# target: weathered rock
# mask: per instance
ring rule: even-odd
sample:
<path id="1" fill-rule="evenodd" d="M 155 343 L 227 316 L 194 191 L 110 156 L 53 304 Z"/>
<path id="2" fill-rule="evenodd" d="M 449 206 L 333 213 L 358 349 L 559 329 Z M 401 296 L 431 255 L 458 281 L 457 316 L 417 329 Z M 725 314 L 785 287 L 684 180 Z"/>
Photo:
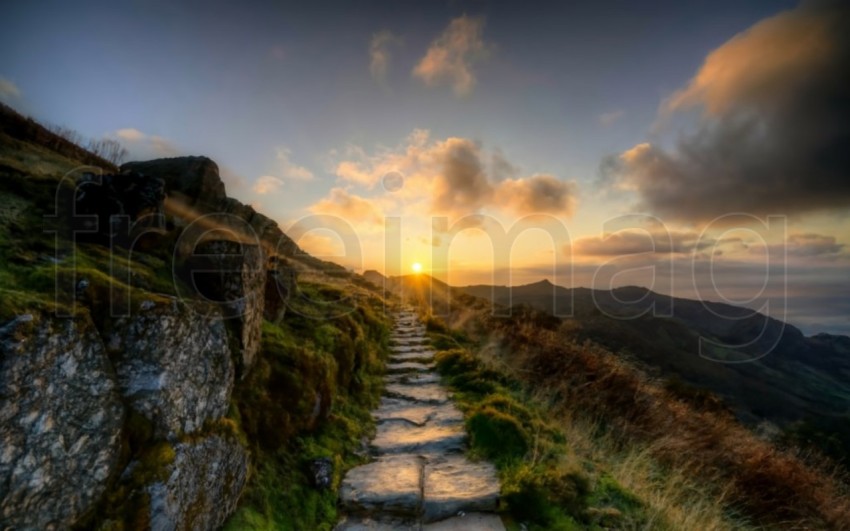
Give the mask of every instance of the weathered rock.
<path id="1" fill-rule="evenodd" d="M 501 519 L 498 515 L 490 513 L 467 513 L 462 515 L 456 516 L 437 522 L 427 524 L 422 526 L 421 531 L 505 531 L 506 529 Z"/>
<path id="2" fill-rule="evenodd" d="M 421 350 L 417 351 L 413 351 L 404 353 L 396 353 L 391 355 L 390 359 L 394 362 L 403 362 L 412 361 L 426 364 L 434 361 L 435 353 L 434 351 L 426 350 Z"/>
<path id="3" fill-rule="evenodd" d="M 141 162 L 129 162 L 121 166 L 121 171 L 132 171 L 154 176 L 163 179 L 168 194 L 179 198 L 189 206 L 198 204 L 214 209 L 226 198 L 225 187 L 220 177 L 217 165 L 209 157 L 179 157 L 159 159 Z"/>
<path id="4" fill-rule="evenodd" d="M 124 414 L 114 377 L 100 339 L 88 318 L 62 319 L 29 316 L 19 318 L 0 329 L 0 507 L 2 529 L 53 529 L 68 528 L 97 502 L 116 470 L 120 449 L 120 434 Z"/>
<path id="5" fill-rule="evenodd" d="M 500 486 L 494 466 L 490 463 L 482 462 L 473 463 L 463 456 L 447 456 L 442 458 L 429 460 L 424 469 L 423 512 L 423 522 L 432 522 L 452 516 L 459 512 L 484 511 L 495 511 L 498 505 Z"/>
<path id="6" fill-rule="evenodd" d="M 336 526 L 333 531 L 420 531 L 420 525 L 416 519 L 396 517 L 383 517 L 379 519 L 375 519 L 370 517 L 351 516 L 347 517 Z"/>
<path id="7" fill-rule="evenodd" d="M 388 397 L 400 398 L 423 403 L 438 404 L 445 403 L 448 399 L 448 395 L 444 387 L 438 383 L 404 384 L 393 383 L 386 386 L 385 393 Z"/>
<path id="8" fill-rule="evenodd" d="M 79 236 L 85 239 L 98 241 L 104 243 L 132 244 L 138 235 L 150 231 L 164 232 L 166 228 L 163 204 L 165 197 L 165 184 L 162 179 L 134 172 L 100 175 L 87 173 L 78 181 L 75 197 L 75 214 L 79 216 L 89 216 L 92 220 L 85 220 Z"/>
<path id="9" fill-rule="evenodd" d="M 142 303 L 139 309 L 130 316 L 117 319 L 109 327 L 107 348 L 112 352 L 120 389 L 130 407 L 152 422 L 155 436 L 172 439 L 183 433 L 191 433 L 202 427 L 205 421 L 217 419 L 226 414 L 234 380 L 234 369 L 224 323 L 219 312 L 207 305 L 186 303 L 177 299 L 153 300 L 153 305 Z"/>
<path id="10" fill-rule="evenodd" d="M 252 244 L 260 244 L 274 254 L 290 256 L 300 252 L 298 246 L 282 232 L 276 222 L 235 199 L 226 197 L 225 187 L 216 164 L 207 157 L 177 157 L 138 162 L 130 162 L 121 166 L 122 171 L 135 171 L 163 179 L 170 206 L 169 213 L 186 225 L 201 219 L 196 227 L 200 235 L 211 227 L 236 233 L 238 238 Z M 190 230 L 187 244 L 181 240 L 180 253 L 190 249 L 198 242 Z"/>
<path id="11" fill-rule="evenodd" d="M 264 318 L 273 323 L 277 324 L 283 319 L 289 299 L 295 294 L 297 285 L 297 273 L 282 256 L 273 256 L 270 261 L 265 283 Z"/>
<path id="12" fill-rule="evenodd" d="M 352 513 L 375 513 L 380 512 L 392 515 L 401 515 L 416 516 L 419 511 L 421 496 L 421 472 L 423 464 L 421 458 L 412 455 L 382 456 L 377 461 L 351 469 L 346 475 L 341 485 L 340 499 L 344 508 Z"/>
<path id="13" fill-rule="evenodd" d="M 411 453 L 421 455 L 454 453 L 463 451 L 466 439 L 466 435 L 462 424 L 448 425 L 432 425 L 416 426 L 404 421 L 389 420 L 379 424 L 376 436 L 371 443 L 376 454 L 404 454 Z"/>
<path id="14" fill-rule="evenodd" d="M 373 415 L 379 422 L 393 420 L 403 420 L 415 425 L 422 426 L 428 423 L 432 425 L 463 424 L 463 415 L 453 404 L 449 403 L 438 405 L 418 403 L 413 401 L 395 398 L 383 397 L 379 408 L 374 411 Z"/>
<path id="15" fill-rule="evenodd" d="M 333 460 L 327 456 L 322 458 L 314 459 L 309 464 L 312 483 L 315 488 L 322 489 L 326 489 L 331 486 L 333 479 Z"/>
<path id="16" fill-rule="evenodd" d="M 394 384 L 419 385 L 426 384 L 436 384 L 440 383 L 440 377 L 435 373 L 400 373 L 388 375 L 386 379 L 387 383 Z"/>
<path id="17" fill-rule="evenodd" d="M 260 346 L 266 287 L 266 263 L 264 253 L 260 247 L 227 240 L 209 240 L 198 244 L 186 264 L 186 270 L 190 281 L 198 292 L 210 302 L 219 305 L 223 317 L 229 321 L 239 349 L 239 369 L 243 375 L 252 365 Z"/>
<path id="18" fill-rule="evenodd" d="M 234 438 L 215 435 L 195 441 L 180 443 L 175 446 L 175 458 L 167 480 L 149 485 L 147 491 L 150 498 L 150 528 L 154 531 L 166 531 L 190 529 L 195 530 L 217 529 L 223 524 L 227 517 L 233 513 L 246 482 L 248 470 L 248 453 Z"/>
<path id="19" fill-rule="evenodd" d="M 389 374 L 397 373 L 416 372 L 427 372 L 433 369 L 433 365 L 413 362 L 402 362 L 400 363 L 393 363 L 387 364 L 386 369 Z"/>

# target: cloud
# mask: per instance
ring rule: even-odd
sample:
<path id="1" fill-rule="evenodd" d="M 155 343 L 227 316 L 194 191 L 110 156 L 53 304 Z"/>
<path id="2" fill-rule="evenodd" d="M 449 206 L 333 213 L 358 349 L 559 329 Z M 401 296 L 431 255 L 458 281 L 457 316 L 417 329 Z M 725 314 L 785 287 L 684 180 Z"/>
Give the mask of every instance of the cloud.
<path id="1" fill-rule="evenodd" d="M 836 238 L 833 236 L 822 235 L 813 233 L 805 233 L 803 234 L 791 234 L 787 240 L 788 250 L 789 254 L 797 256 L 814 256 L 833 255 L 841 253 L 846 245 L 836 243 Z"/>
<path id="2" fill-rule="evenodd" d="M 401 39 L 388 30 L 382 30 L 372 36 L 369 49 L 370 61 L 370 72 L 374 80 L 383 86 L 386 82 L 386 77 L 389 70 L 391 58 L 391 47 L 400 43 Z"/>
<path id="3" fill-rule="evenodd" d="M 521 179 L 508 179 L 501 182 L 496 189 L 496 199 L 498 203 L 506 206 L 517 214 L 524 215 L 543 213 L 561 215 L 569 217 L 573 215 L 576 202 L 576 187 L 575 183 L 563 181 L 549 174 L 540 174 Z"/>
<path id="4" fill-rule="evenodd" d="M 520 170 L 499 151 L 489 152 L 474 140 L 458 137 L 449 137 L 443 140 L 431 139 L 429 131 L 417 129 L 412 132 L 403 144 L 394 149 L 380 148 L 375 155 L 368 155 L 362 148 L 350 146 L 346 152 L 346 159 L 337 163 L 335 170 L 340 179 L 352 185 L 357 185 L 372 189 L 387 175 L 398 175 L 403 179 L 402 186 L 384 190 L 387 201 L 404 204 L 406 212 L 410 214 L 412 205 L 417 205 L 418 213 L 424 215 L 443 215 L 455 218 L 478 213 L 485 209 L 518 214 L 549 213 L 571 216 L 575 207 L 576 184 L 548 175 L 519 176 Z"/>
<path id="5" fill-rule="evenodd" d="M 258 178 L 255 182 L 252 188 L 253 191 L 258 194 L 263 195 L 274 193 L 280 190 L 284 183 L 284 181 L 277 177 L 266 175 Z"/>
<path id="6" fill-rule="evenodd" d="M 181 154 L 180 150 L 169 140 L 160 136 L 147 134 L 135 128 L 122 128 L 108 135 L 120 141 L 128 149 L 128 156 L 127 160 L 145 160 L 177 156 Z"/>
<path id="7" fill-rule="evenodd" d="M 616 232 L 599 236 L 586 237 L 575 240 L 571 247 L 572 252 L 577 255 L 601 257 L 606 256 L 619 256 L 643 253 L 670 254 L 688 254 L 715 246 L 719 242 L 710 238 L 701 238 L 700 234 L 694 232 L 664 231 L 660 232 L 627 230 Z"/>
<path id="8" fill-rule="evenodd" d="M 617 121 L 624 116 L 625 112 L 622 110 L 616 110 L 610 112 L 602 113 L 599 117 L 599 123 L 603 126 L 607 126 L 611 125 Z"/>
<path id="9" fill-rule="evenodd" d="M 7 79 L 0 77 L 0 101 L 8 102 L 20 98 L 21 92 L 17 85 L 11 81 Z"/>
<path id="10" fill-rule="evenodd" d="M 431 156 L 439 162 L 439 171 L 435 177 L 432 195 L 432 203 L 435 213 L 468 213 L 476 211 L 488 203 L 493 193 L 493 189 L 482 164 L 480 149 L 478 145 L 471 140 L 453 137 L 438 143 L 432 150 Z"/>
<path id="11" fill-rule="evenodd" d="M 303 166 L 299 166 L 291 161 L 291 151 L 286 148 L 277 148 L 277 158 L 281 171 L 281 175 L 285 178 L 303 181 L 309 181 L 313 179 L 314 175 L 310 170 Z"/>
<path id="12" fill-rule="evenodd" d="M 476 78 L 472 68 L 474 64 L 487 56 L 490 47 L 483 41 L 484 18 L 463 16 L 452 20 L 442 34 L 432 42 L 426 53 L 413 70 L 413 76 L 419 78 L 428 86 L 450 84 L 456 95 L 463 96 L 471 93 L 476 83 Z"/>
<path id="13" fill-rule="evenodd" d="M 662 104 L 662 121 L 670 114 L 699 109 L 695 130 L 680 137 L 672 150 L 649 144 L 641 144 L 619 155 L 604 160 L 600 168 L 606 183 L 639 194 L 639 206 L 669 219 L 703 223 L 728 212 L 743 212 L 756 215 L 783 214 L 791 215 L 850 207 L 850 86 L 844 78 L 850 67 L 850 6 L 839 4 L 808 4 L 763 20 L 710 53 L 693 79 Z"/>
<path id="14" fill-rule="evenodd" d="M 336 216 L 346 221 L 352 225 L 365 224 L 383 225 L 383 216 L 371 201 L 362 197 L 351 193 L 343 188 L 336 187 L 331 189 L 329 196 L 321 200 L 309 208 L 312 213 Z"/>

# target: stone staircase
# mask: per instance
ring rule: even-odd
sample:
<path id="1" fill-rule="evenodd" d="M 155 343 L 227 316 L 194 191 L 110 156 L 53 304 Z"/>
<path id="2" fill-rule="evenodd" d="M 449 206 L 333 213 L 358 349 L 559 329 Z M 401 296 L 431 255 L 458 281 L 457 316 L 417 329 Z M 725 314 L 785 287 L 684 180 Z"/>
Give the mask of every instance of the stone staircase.
<path id="1" fill-rule="evenodd" d="M 424 329 L 412 311 L 406 310 L 398 314 L 392 337 L 392 354 L 387 369 L 387 385 L 379 407 L 372 413 L 378 424 L 376 436 L 370 444 L 374 461 L 350 470 L 343 480 L 340 491 L 341 506 L 347 515 L 336 527 L 336 531 L 451 531 L 455 530 L 504 531 L 504 526 L 495 511 L 498 507 L 500 487 L 494 466 L 485 462 L 472 462 L 465 457 L 466 437 L 462 414 L 452 402 L 434 369 L 433 353 Z"/>

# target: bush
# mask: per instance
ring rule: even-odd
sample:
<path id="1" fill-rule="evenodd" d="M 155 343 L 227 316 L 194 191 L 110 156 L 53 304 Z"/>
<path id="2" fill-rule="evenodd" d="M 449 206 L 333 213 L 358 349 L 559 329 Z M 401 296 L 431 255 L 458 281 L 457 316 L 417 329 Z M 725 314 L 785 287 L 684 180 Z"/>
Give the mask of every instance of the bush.
<path id="1" fill-rule="evenodd" d="M 484 407 L 474 412 L 467 420 L 467 426 L 470 436 L 471 447 L 477 453 L 494 460 L 521 459 L 529 450 L 529 436 L 518 419 L 506 413 L 497 410 L 491 407 Z"/>

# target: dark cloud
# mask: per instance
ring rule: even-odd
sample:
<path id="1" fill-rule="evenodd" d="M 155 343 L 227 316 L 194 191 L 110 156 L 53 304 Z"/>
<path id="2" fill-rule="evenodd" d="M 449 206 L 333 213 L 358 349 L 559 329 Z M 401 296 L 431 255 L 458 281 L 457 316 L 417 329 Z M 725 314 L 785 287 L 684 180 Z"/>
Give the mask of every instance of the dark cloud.
<path id="1" fill-rule="evenodd" d="M 520 179 L 508 179 L 501 182 L 496 189 L 496 195 L 497 203 L 521 215 L 530 215 L 542 213 L 572 216 L 575 207 L 576 187 L 575 183 L 563 181 L 551 175 L 545 174 L 540 174 Z"/>
<path id="2" fill-rule="evenodd" d="M 573 254 L 589 256 L 619 256 L 642 253 L 675 254 L 684 254 L 702 250 L 716 245 L 718 241 L 708 238 L 701 238 L 699 233 L 685 232 L 676 232 L 621 231 L 607 235 L 588 237 L 577 239 L 572 245 L 571 250 Z"/>
<path id="3" fill-rule="evenodd" d="M 846 4 L 807 4 L 762 21 L 713 50 L 688 86 L 674 94 L 662 107 L 662 118 L 669 113 L 696 108 L 702 111 L 696 131 L 680 138 L 675 148 L 667 150 L 650 144 L 640 144 L 620 155 L 603 161 L 601 171 L 609 183 L 638 193 L 642 207 L 668 219 L 702 222 L 733 211 L 759 215 L 800 213 L 850 207 L 850 84 L 845 80 L 850 68 L 850 7 Z"/>
<path id="4" fill-rule="evenodd" d="M 435 157 L 440 161 L 441 169 L 436 181 L 433 199 L 433 205 L 436 212 L 474 212 L 487 203 L 492 195 L 493 190 L 483 166 L 479 146 L 471 140 L 459 138 L 449 138 L 434 150 Z"/>

